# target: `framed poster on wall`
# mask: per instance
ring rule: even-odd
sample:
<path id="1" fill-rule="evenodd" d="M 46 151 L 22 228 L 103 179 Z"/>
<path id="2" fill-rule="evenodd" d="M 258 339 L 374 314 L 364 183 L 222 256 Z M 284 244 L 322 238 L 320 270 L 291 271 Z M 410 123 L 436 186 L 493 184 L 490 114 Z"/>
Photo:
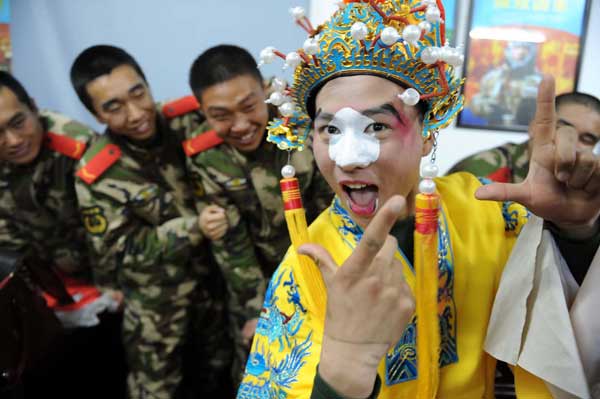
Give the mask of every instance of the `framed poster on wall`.
<path id="1" fill-rule="evenodd" d="M 9 26 L 10 14 L 10 0 L 0 0 L 0 70 L 5 71 L 10 71 L 10 63 L 12 56 L 12 50 L 11 46 Z"/>
<path id="2" fill-rule="evenodd" d="M 466 79 L 464 89 L 465 105 L 458 118 L 458 126 L 463 127 L 518 131 L 525 131 L 534 114 L 537 88 L 544 72 L 555 76 L 557 94 L 576 90 L 590 0 L 472 0 L 470 11 L 466 60 L 464 75 Z"/>

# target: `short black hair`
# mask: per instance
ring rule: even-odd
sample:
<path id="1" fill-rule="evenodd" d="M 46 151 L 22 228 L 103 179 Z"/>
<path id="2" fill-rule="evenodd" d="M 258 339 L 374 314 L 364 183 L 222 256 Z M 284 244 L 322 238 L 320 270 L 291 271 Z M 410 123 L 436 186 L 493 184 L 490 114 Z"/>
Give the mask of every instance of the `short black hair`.
<path id="1" fill-rule="evenodd" d="M 576 104 L 584 106 L 589 108 L 600 115 L 600 100 L 593 96 L 585 93 L 577 92 L 569 92 L 571 93 L 566 93 L 556 96 L 555 105 L 557 111 L 562 105 L 572 104 Z"/>
<path id="2" fill-rule="evenodd" d="M 138 73 L 143 80 L 147 83 L 146 78 L 139 65 L 131 55 L 121 48 L 109 45 L 96 45 L 88 48 L 79 54 L 73 63 L 70 72 L 71 83 L 79 98 L 84 105 L 92 114 L 96 114 L 90 97 L 86 87 L 88 83 L 103 75 L 110 74 L 113 69 L 123 65 L 129 65 Z"/>
<path id="3" fill-rule="evenodd" d="M 249 75 L 256 79 L 262 86 L 263 78 L 252 55 L 246 50 L 237 46 L 231 45 L 220 45 L 211 48 L 202 53 L 196 58 L 191 67 L 189 77 L 189 84 L 195 96 L 199 101 L 203 91 L 211 86 L 228 81 L 234 78 L 244 75 Z"/>
<path id="4" fill-rule="evenodd" d="M 16 79 L 9 73 L 4 71 L 0 71 L 0 89 L 5 87 L 12 91 L 13 93 L 20 102 L 27 106 L 30 110 L 35 112 L 37 109 L 33 101 L 21 83 Z"/>

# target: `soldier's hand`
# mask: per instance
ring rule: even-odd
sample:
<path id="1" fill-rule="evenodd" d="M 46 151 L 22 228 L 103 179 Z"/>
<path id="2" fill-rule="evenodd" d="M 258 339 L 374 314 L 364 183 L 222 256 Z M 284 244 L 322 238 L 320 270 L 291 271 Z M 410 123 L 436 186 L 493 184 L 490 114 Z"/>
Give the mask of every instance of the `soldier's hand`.
<path id="1" fill-rule="evenodd" d="M 535 117 L 529 128 L 533 141 L 529 171 L 524 182 L 517 184 L 492 184 L 479 188 L 475 195 L 480 199 L 502 201 L 511 200 L 522 204 L 539 217 L 552 222 L 568 235 L 582 239 L 592 236 L 597 231 L 600 212 L 600 159 L 589 150 L 577 151 L 578 134 L 573 127 L 561 126 L 557 128 L 555 110 L 554 79 L 547 74 L 540 85 L 538 92 Z"/>
<path id="2" fill-rule="evenodd" d="M 123 311 L 124 307 L 124 302 L 125 300 L 123 292 L 119 290 L 116 290 L 111 292 L 111 296 L 114 301 L 118 304 L 116 311 Z"/>
<path id="3" fill-rule="evenodd" d="M 298 253 L 310 256 L 320 268 L 327 290 L 327 308 L 319 371 L 322 378 L 344 397 L 366 397 L 371 393 L 377 372 L 377 367 L 389 348 L 397 343 L 414 311 L 414 299 L 410 288 L 405 282 L 401 263 L 395 259 L 398 244 L 395 238 L 388 234 L 406 206 L 405 198 L 394 196 L 385 203 L 368 225 L 361 240 L 349 258 L 339 268 L 325 248 L 315 244 L 307 244 L 300 247 Z"/>
<path id="4" fill-rule="evenodd" d="M 245 345 L 250 346 L 256 330 L 258 322 L 258 318 L 247 320 L 243 327 L 241 332 L 242 336 L 242 339 Z"/>
<path id="5" fill-rule="evenodd" d="M 224 209 L 216 205 L 209 205 L 203 209 L 199 217 L 198 222 L 201 230 L 205 236 L 211 240 L 216 240 L 222 238 L 226 232 L 228 227 L 228 223 Z"/>

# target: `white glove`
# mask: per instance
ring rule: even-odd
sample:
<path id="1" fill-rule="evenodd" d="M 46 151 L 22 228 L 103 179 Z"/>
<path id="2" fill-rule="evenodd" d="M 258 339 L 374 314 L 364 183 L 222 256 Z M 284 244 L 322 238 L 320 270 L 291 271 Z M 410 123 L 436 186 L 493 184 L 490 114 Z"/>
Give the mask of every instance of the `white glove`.
<path id="1" fill-rule="evenodd" d="M 98 315 L 104 311 L 116 312 L 119 307 L 119 302 L 115 300 L 110 293 L 106 292 L 96 299 L 89 303 L 77 309 L 69 310 L 55 310 L 55 314 L 65 328 L 90 327 L 98 325 L 100 321 Z"/>

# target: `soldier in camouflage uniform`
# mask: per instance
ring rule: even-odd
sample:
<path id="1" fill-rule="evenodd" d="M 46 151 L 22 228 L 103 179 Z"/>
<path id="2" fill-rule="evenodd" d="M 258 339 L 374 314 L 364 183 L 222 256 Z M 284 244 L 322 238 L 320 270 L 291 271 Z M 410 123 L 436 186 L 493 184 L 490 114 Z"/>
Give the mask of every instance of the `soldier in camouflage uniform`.
<path id="1" fill-rule="evenodd" d="M 4 72 L 0 72 L 1 113 L 9 118 L 3 118 L 3 127 L 0 133 L 0 186 L 0 247 L 21 253 L 32 251 L 43 260 L 53 264 L 66 273 L 87 273 L 89 269 L 85 240 L 85 232 L 78 213 L 74 184 L 75 166 L 94 134 L 89 128 L 60 114 L 47 111 L 38 112 L 28 95 L 22 100 L 5 81 L 14 79 Z"/>
<path id="2" fill-rule="evenodd" d="M 96 274 L 99 284 L 121 288 L 125 296 L 124 324 L 123 335 L 129 362 L 128 389 L 131 398 L 226 397 L 232 388 L 223 378 L 229 378 L 232 345 L 227 335 L 226 314 L 223 306 L 224 284 L 219 270 L 211 261 L 199 227 L 191 189 L 186 180 L 185 157 L 181 146 L 183 134 L 195 128 L 203 119 L 198 112 L 177 104 L 157 109 L 142 71 L 133 58 L 123 50 L 110 46 L 94 46 L 79 54 L 71 70 L 71 80 L 80 99 L 99 121 L 108 125 L 106 133 L 95 140 L 81 160 L 76 186 L 82 214 L 89 238 L 97 257 Z"/>
<path id="3" fill-rule="evenodd" d="M 498 147 L 472 155 L 462 160 L 452 167 L 449 173 L 461 171 L 467 171 L 477 176 L 486 177 L 494 181 L 516 183 L 522 182 L 526 177 L 529 167 L 529 141 L 520 144 L 508 143 Z M 600 100 L 590 95 L 576 92 L 557 95 L 556 102 L 557 126 L 566 125 L 574 127 L 577 131 L 579 140 L 577 146 L 580 150 L 595 148 L 596 154 L 600 153 L 600 147 L 598 143 L 600 139 Z"/>
<path id="4" fill-rule="evenodd" d="M 451 169 L 448 173 L 452 173 L 462 171 L 467 171 L 477 176 L 486 177 L 494 181 L 517 183 L 523 181 L 527 174 L 529 164 L 528 141 L 519 144 L 509 143 L 472 155 L 460 161 L 455 165 Z"/>
<path id="5" fill-rule="evenodd" d="M 239 47 L 222 45 L 208 50 L 196 59 L 191 69 L 190 84 L 207 120 L 185 143 L 189 169 L 194 180 L 200 182 L 206 191 L 206 197 L 199 198 L 200 206 L 204 206 L 204 199 L 225 209 L 228 227 L 224 238 L 212 242 L 213 253 L 225 274 L 231 296 L 230 311 L 237 329 L 236 336 L 239 367 L 242 371 L 247 350 L 255 329 L 257 318 L 261 309 L 266 284 L 290 244 L 282 206 L 279 184 L 281 168 L 289 162 L 295 167 L 300 184 L 309 223 L 328 205 L 333 197 L 331 190 L 318 171 L 310 149 L 293 153 L 290 160 L 287 155 L 265 140 L 265 127 L 273 112 L 265 103 L 266 93 L 262 77 L 252 56 Z"/>
<path id="6" fill-rule="evenodd" d="M 66 281 L 75 281 L 93 294 L 79 303 L 79 297 L 72 298 L 78 303 L 69 305 L 77 313 L 87 308 L 95 316 L 107 307 L 98 305 L 99 293 L 91 287 L 90 260 L 85 238 L 86 234 L 77 209 L 77 201 L 74 182 L 76 165 L 95 134 L 91 129 L 63 115 L 48 111 L 39 111 L 25 89 L 14 77 L 2 71 L 0 75 L 0 251 L 14 253 L 27 260 L 27 268 L 20 269 L 27 281 L 35 285 L 35 290 L 53 288 L 50 293 L 63 292 L 68 299 Z M 93 327 L 89 324 L 71 325 L 62 340 L 55 343 L 56 351 L 48 360 L 49 367 L 39 371 L 44 375 L 25 374 L 25 382 L 28 394 L 37 395 L 36 389 L 44 390 L 43 395 L 70 395 L 83 385 L 98 384 L 101 378 L 103 385 L 96 393 L 111 396 L 118 395 L 123 369 L 118 364 L 124 362 L 119 348 L 110 347 L 110 341 L 119 328 L 120 315 L 102 314 L 102 326 Z"/>

